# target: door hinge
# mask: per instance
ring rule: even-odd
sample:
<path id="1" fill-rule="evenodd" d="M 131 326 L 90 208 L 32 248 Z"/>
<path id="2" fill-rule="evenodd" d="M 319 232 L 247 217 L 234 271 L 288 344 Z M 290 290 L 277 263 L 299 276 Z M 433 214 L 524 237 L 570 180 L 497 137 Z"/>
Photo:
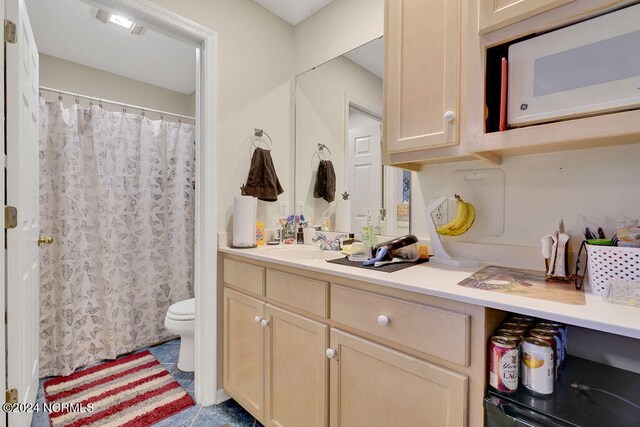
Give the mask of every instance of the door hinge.
<path id="1" fill-rule="evenodd" d="M 12 43 L 12 44 L 16 43 L 17 37 L 16 24 L 9 20 L 5 19 L 4 22 L 4 39 L 5 43 Z"/>
<path id="2" fill-rule="evenodd" d="M 6 390 L 6 403 L 10 404 L 14 404 L 19 402 L 18 390 L 15 388 L 10 389 Z"/>
<path id="3" fill-rule="evenodd" d="M 18 219 L 18 212 L 16 208 L 12 206 L 5 206 L 5 229 L 12 229 L 17 227 Z"/>

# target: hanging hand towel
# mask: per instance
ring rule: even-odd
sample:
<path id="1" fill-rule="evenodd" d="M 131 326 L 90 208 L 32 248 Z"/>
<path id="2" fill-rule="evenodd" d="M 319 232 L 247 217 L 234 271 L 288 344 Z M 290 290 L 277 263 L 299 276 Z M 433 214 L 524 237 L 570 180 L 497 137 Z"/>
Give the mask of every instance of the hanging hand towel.
<path id="1" fill-rule="evenodd" d="M 283 193 L 284 191 L 280 184 L 271 156 L 270 151 L 257 147 L 252 156 L 250 168 L 247 179 L 246 185 L 242 187 L 242 195 L 254 196 L 261 200 L 270 202 L 277 201 L 278 195 Z"/>
<path id="2" fill-rule="evenodd" d="M 320 160 L 318 168 L 316 181 L 314 189 L 314 198 L 323 198 L 330 203 L 335 200 L 336 182 L 336 178 L 334 168 L 332 162 L 329 160 Z"/>

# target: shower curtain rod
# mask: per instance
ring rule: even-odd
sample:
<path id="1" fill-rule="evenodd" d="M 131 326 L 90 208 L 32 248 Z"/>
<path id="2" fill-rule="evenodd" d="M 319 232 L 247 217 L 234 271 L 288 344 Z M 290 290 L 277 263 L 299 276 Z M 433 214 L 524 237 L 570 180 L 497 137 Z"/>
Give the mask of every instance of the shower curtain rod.
<path id="1" fill-rule="evenodd" d="M 100 98 L 62 90 L 41 86 L 40 85 L 40 90 L 59 94 L 60 95 L 73 96 L 71 97 L 86 99 L 92 101 L 97 101 L 100 103 L 105 103 L 117 106 L 139 110 L 142 112 L 151 112 L 174 117 L 178 118 L 191 120 L 195 121 L 195 117 L 177 114 L 140 106 Z"/>

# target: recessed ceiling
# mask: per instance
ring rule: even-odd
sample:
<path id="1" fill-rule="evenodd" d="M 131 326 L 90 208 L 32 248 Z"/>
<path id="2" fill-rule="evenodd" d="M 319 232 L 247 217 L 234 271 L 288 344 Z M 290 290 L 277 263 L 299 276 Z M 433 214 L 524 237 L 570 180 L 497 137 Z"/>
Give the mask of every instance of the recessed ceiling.
<path id="1" fill-rule="evenodd" d="M 254 1 L 286 21 L 292 25 L 296 25 L 325 6 L 333 2 L 335 0 L 254 0 Z"/>
<path id="2" fill-rule="evenodd" d="M 384 45 L 383 38 L 381 37 L 357 48 L 345 54 L 344 56 L 380 78 L 383 78 L 384 64 Z"/>
<path id="3" fill-rule="evenodd" d="M 111 23 L 104 23 L 92 16 L 92 6 L 79 0 L 26 0 L 29 15 L 39 52 L 66 60 L 186 94 L 193 93 L 196 85 L 196 53 L 195 46 L 173 39 L 148 28 L 140 35 L 131 35 L 127 29 Z"/>

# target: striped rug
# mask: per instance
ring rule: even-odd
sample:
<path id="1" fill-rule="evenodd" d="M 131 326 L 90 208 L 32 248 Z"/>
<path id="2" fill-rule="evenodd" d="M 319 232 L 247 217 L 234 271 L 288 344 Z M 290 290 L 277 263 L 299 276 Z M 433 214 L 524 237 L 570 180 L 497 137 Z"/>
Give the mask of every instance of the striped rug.
<path id="1" fill-rule="evenodd" d="M 52 427 L 102 426 L 115 427 L 145 427 L 171 416 L 193 405 L 194 401 L 171 376 L 168 372 L 147 350 L 94 366 L 67 376 L 54 378 L 44 383 L 44 390 L 47 403 L 52 411 L 49 415 Z"/>

